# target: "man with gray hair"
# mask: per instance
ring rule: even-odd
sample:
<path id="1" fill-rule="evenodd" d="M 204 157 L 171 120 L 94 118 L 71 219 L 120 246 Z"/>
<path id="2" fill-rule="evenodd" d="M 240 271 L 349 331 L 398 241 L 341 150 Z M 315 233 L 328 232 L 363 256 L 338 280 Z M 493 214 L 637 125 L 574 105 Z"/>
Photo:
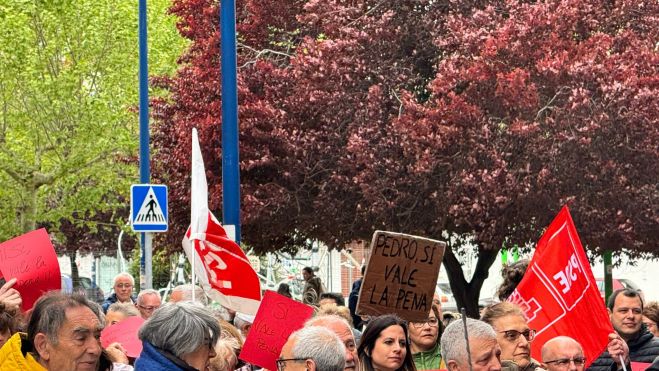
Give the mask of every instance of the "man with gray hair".
<path id="1" fill-rule="evenodd" d="M 194 289 L 194 301 L 203 305 L 204 306 L 208 306 L 208 298 L 202 288 L 196 285 L 189 284 L 185 284 L 174 287 L 169 298 L 169 302 L 192 301 L 192 292 Z"/>
<path id="2" fill-rule="evenodd" d="M 143 341 L 143 350 L 135 364 L 135 370 L 191 370 L 206 370 L 210 363 L 210 359 L 216 355 L 214 348 L 220 336 L 221 331 L 219 323 L 207 310 L 196 303 L 186 302 L 169 303 L 154 312 L 153 316 L 143 324 L 137 335 Z"/>
<path id="3" fill-rule="evenodd" d="M 103 328 L 103 321 L 100 307 L 83 296 L 77 294 L 69 295 L 54 291 L 41 297 L 34 306 L 27 328 L 27 334 L 15 333 L 0 351 L 0 370 L 39 370 L 58 371 L 65 370 L 88 371 L 106 371 L 112 369 L 112 364 L 102 353 L 102 349 L 98 339 Z"/>
<path id="4" fill-rule="evenodd" d="M 124 303 L 129 303 L 133 304 L 136 302 L 136 298 L 132 295 L 134 284 L 134 280 L 133 276 L 126 272 L 122 272 L 114 277 L 113 290 L 114 292 L 102 303 L 103 312 L 107 313 L 109 306 L 117 302 Z"/>
<path id="5" fill-rule="evenodd" d="M 440 345 L 441 349 L 441 354 L 449 371 L 465 371 L 470 370 L 469 358 L 471 361 L 471 369 L 474 371 L 501 371 L 501 366 L 500 359 L 501 349 L 497 342 L 496 333 L 490 325 L 482 321 L 466 318 L 466 328 L 469 340 L 469 354 L 467 351 L 467 344 L 465 340 L 465 326 L 463 321 L 456 321 L 451 323 L 442 333 Z"/>
<path id="6" fill-rule="evenodd" d="M 337 315 L 320 315 L 311 319 L 306 322 L 305 326 L 318 326 L 326 328 L 336 334 L 342 342 L 345 348 L 345 362 L 344 371 L 353 371 L 357 369 L 359 360 L 357 353 L 357 348 L 351 327 L 346 319 Z"/>
<path id="7" fill-rule="evenodd" d="M 276 362 L 278 371 L 295 371 L 299 370 L 320 371 L 343 371 L 345 366 L 345 347 L 335 333 L 323 327 L 315 326 L 309 326 L 301 329 L 291 334 L 281 351 L 279 359 Z"/>
<path id="8" fill-rule="evenodd" d="M 158 292 L 152 289 L 144 289 L 138 294 L 136 304 L 142 318 L 146 320 L 152 316 L 154 311 L 160 307 L 161 303 L 161 298 Z"/>

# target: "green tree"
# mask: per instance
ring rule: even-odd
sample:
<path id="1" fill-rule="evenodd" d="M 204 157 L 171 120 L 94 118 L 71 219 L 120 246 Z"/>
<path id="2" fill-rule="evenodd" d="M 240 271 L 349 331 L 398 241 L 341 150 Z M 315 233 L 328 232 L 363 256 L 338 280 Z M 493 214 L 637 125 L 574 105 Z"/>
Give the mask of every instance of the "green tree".
<path id="1" fill-rule="evenodd" d="M 129 185 L 137 179 L 136 155 L 138 147 L 138 130 L 136 110 L 138 93 L 137 7 L 134 3 L 103 0 L 57 1 L 31 1 L 9 0 L 0 5 L 0 16 L 4 30 L 0 37 L 0 241 L 33 229 L 39 224 L 51 225 L 56 233 L 62 220 L 69 220 L 77 224 L 109 223 L 101 215 L 113 215 L 112 223 L 125 223 L 107 210 L 125 209 L 125 205 L 106 201 L 128 193 Z M 187 43 L 176 33 L 174 17 L 167 14 L 168 0 L 155 0 L 149 2 L 150 72 L 160 75 L 173 73 L 176 61 Z M 84 247 L 62 235 L 63 247 L 68 253 Z"/>

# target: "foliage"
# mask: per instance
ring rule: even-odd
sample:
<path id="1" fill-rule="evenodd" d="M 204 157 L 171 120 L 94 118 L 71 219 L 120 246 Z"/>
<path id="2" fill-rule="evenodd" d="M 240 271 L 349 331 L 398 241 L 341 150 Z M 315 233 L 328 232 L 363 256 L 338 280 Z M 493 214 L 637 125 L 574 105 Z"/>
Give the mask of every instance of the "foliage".
<path id="1" fill-rule="evenodd" d="M 137 174 L 134 158 L 137 151 L 137 119 L 134 108 L 137 103 L 137 8 L 130 3 L 110 1 L 58 1 L 54 2 L 9 0 L 0 5 L 0 13 L 5 31 L 0 37 L 0 211 L 0 241 L 33 229 L 37 224 L 46 225 L 58 235 L 60 253 L 74 252 L 80 248 L 99 252 L 108 246 L 101 230 L 109 227 L 116 234 L 127 218 L 126 198 L 130 184 L 135 182 Z M 185 42 L 175 33 L 173 18 L 164 15 L 168 0 L 151 1 L 151 70 L 158 74 L 170 73 Z M 82 243 L 97 238 L 95 243 Z M 81 240 L 80 234 L 90 238 Z"/>
<path id="2" fill-rule="evenodd" d="M 166 288 L 172 279 L 172 272 L 175 272 L 177 265 L 177 261 L 178 255 L 174 254 L 169 254 L 165 249 L 161 249 L 153 253 L 152 260 L 152 287 L 157 290 L 161 288 Z M 133 250 L 133 254 L 131 264 L 128 268 L 130 274 L 136 278 L 135 289 L 138 293 L 141 289 L 141 284 L 139 279 L 140 275 L 141 256 L 139 247 Z M 174 286 L 178 283 L 175 282 L 171 282 Z"/>
<path id="3" fill-rule="evenodd" d="M 649 1 L 604 2 L 580 0 L 446 2 L 442 1 L 302 1 L 268 2 L 247 0 L 238 3 L 241 172 L 243 239 L 258 251 L 294 250 L 312 237 L 337 248 L 354 239 L 368 239 L 376 228 L 449 239 L 452 248 L 443 259 L 458 303 L 474 316 L 479 291 L 499 248 L 504 244 L 531 245 L 564 203 L 570 204 L 584 243 L 595 253 L 608 248 L 633 254 L 643 251 L 655 253 L 658 227 L 656 178 L 658 159 L 656 26 L 657 4 Z M 158 101 L 154 110 L 159 123 L 154 139 L 163 155 L 157 165 L 162 179 L 170 184 L 175 223 L 173 241 L 179 240 L 189 222 L 190 127 L 198 127 L 206 164 L 213 210 L 221 206 L 220 174 L 221 140 L 217 6 L 216 2 L 179 0 L 171 10 L 180 17 L 179 30 L 192 41 L 175 79 L 161 79 L 158 84 L 171 92 L 171 100 Z M 467 239 L 474 242 L 480 255 L 473 278 L 466 280 L 456 256 Z"/>

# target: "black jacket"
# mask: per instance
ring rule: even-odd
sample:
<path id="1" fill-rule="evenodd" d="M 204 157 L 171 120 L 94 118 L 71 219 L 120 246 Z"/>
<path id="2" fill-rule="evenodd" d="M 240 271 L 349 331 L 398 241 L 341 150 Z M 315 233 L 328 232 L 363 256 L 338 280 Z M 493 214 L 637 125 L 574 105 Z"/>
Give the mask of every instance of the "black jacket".
<path id="1" fill-rule="evenodd" d="M 659 371 L 659 357 L 657 357 L 653 363 L 651 365 L 646 371 Z"/>
<path id="2" fill-rule="evenodd" d="M 349 295 L 349 308 L 351 316 L 353 321 L 353 325 L 355 329 L 361 329 L 362 321 L 361 317 L 356 314 L 356 310 L 357 304 L 359 300 L 359 292 L 361 287 L 362 279 L 361 277 L 353 283 L 351 291 Z"/>
<path id="3" fill-rule="evenodd" d="M 649 332 L 645 324 L 642 324 L 639 334 L 626 342 L 629 348 L 629 357 L 631 361 L 635 362 L 652 363 L 659 355 L 659 338 L 655 338 L 652 333 Z M 589 366 L 588 371 L 608 371 L 616 368 L 613 367 L 614 361 L 608 352 L 606 350 Z M 626 369 L 631 370 L 629 364 Z"/>

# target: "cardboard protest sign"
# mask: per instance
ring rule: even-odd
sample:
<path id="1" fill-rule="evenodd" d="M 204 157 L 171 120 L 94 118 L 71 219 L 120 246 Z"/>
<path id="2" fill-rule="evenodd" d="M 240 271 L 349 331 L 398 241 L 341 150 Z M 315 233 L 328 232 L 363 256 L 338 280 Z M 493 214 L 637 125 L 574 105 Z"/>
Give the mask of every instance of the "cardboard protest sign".
<path id="1" fill-rule="evenodd" d="M 587 361 L 586 368 L 602 353 L 608 342 L 608 334 L 614 332 L 606 309 L 602 300 L 587 258 L 567 207 L 564 207 L 550 225 L 538 243 L 535 252 L 523 278 L 508 300 L 521 306 L 528 320 L 529 327 L 537 331 L 535 339 L 531 344 L 531 356 L 536 359 L 541 359 L 541 346 L 554 337 L 561 335 L 570 336 L 581 344 Z"/>
<path id="2" fill-rule="evenodd" d="M 390 313 L 394 313 L 409 321 L 421 321 L 426 320 L 431 309 L 432 300 L 446 244 L 442 242 L 421 237 L 397 233 L 381 231 L 375 231 L 371 244 L 370 256 L 360 290 L 357 313 L 361 315 L 380 315 Z"/>
<path id="3" fill-rule="evenodd" d="M 105 349 L 112 343 L 117 342 L 121 344 L 126 351 L 128 357 L 137 358 L 140 354 L 142 350 L 142 342 L 138 337 L 138 332 L 140 328 L 145 321 L 141 316 L 132 316 L 116 324 L 105 327 L 101 333 L 101 344 Z"/>
<path id="4" fill-rule="evenodd" d="M 273 291 L 266 291 L 244 345 L 240 353 L 240 359 L 270 370 L 277 370 L 276 361 L 283 347 L 291 333 L 303 327 L 304 323 L 313 316 L 313 308 L 309 306 L 280 295 Z"/>
<path id="5" fill-rule="evenodd" d="M 46 231 L 42 228 L 25 234 L 0 244 L 0 270 L 5 279 L 17 278 L 17 283 L 12 287 L 19 291 L 22 297 L 22 306 L 25 311 L 31 309 L 34 303 L 42 294 L 51 290 L 60 290 L 61 284 L 60 268 L 54 248 Z"/>

